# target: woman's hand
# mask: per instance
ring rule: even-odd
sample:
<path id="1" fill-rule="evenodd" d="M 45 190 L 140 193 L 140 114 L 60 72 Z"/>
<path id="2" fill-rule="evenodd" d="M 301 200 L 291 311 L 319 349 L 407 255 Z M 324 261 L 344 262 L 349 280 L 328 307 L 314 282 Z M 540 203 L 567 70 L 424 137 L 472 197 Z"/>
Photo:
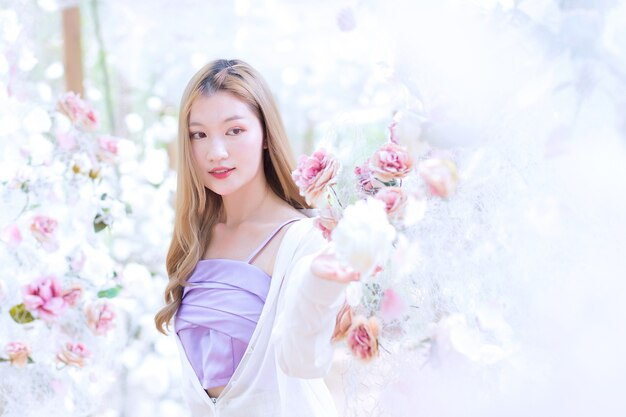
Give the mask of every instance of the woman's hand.
<path id="1" fill-rule="evenodd" d="M 320 278 L 341 283 L 348 283 L 354 281 L 358 281 L 360 278 L 360 273 L 348 266 L 342 266 L 337 258 L 335 253 L 332 247 L 328 246 L 312 260 L 311 267 L 311 272 Z"/>

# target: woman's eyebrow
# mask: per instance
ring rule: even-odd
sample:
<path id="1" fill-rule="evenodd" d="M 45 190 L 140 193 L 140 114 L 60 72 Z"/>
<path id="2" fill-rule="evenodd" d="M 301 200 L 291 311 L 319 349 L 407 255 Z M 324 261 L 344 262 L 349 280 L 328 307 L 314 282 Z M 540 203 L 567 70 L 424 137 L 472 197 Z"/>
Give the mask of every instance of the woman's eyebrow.
<path id="1" fill-rule="evenodd" d="M 234 115 L 223 120 L 223 123 L 229 122 L 230 121 L 244 119 L 244 116 Z M 199 122 L 190 121 L 189 126 L 203 126 L 203 124 Z"/>

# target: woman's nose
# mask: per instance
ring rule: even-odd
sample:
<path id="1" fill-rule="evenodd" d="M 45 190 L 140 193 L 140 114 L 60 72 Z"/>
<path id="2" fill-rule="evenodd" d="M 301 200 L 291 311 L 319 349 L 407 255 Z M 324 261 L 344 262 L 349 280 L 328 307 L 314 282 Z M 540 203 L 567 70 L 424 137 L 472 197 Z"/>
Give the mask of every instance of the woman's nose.
<path id="1" fill-rule="evenodd" d="M 220 139 L 209 139 L 209 145 L 207 151 L 206 156 L 209 161 L 215 161 L 225 159 L 228 155 L 224 142 Z"/>

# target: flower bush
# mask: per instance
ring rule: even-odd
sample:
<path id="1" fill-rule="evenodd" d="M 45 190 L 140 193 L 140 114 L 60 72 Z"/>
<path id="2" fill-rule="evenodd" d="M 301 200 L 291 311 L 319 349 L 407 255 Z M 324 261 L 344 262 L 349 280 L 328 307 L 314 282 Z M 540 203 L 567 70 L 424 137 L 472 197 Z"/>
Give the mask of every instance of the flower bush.
<path id="1" fill-rule="evenodd" d="M 379 355 L 379 338 L 386 325 L 394 325 L 407 316 L 409 307 L 400 292 L 395 290 L 386 270 L 394 268 L 394 264 L 406 252 L 407 242 L 406 232 L 424 217 L 428 198 L 447 199 L 453 195 L 458 179 L 454 163 L 446 159 L 431 157 L 428 153 L 412 152 L 408 146 L 413 139 L 419 140 L 421 118 L 413 113 L 396 117 L 389 126 L 390 140 L 383 144 L 366 160 L 353 168 L 355 188 L 354 203 L 344 207 L 335 190 L 340 165 L 336 157 L 324 149 L 318 149 L 310 157 L 302 155 L 292 177 L 309 203 L 318 203 L 320 208 L 315 223 L 330 244 L 330 248 L 318 256 L 312 266 L 313 273 L 328 279 L 357 280 L 348 284 L 346 302 L 338 315 L 332 339 L 335 343 L 343 341 L 355 357 L 367 363 Z M 413 155 L 421 157 L 418 162 Z M 403 182 L 411 184 L 407 188 Z"/>
<path id="2" fill-rule="evenodd" d="M 0 354 L 0 404 L 9 403 L 10 397 L 22 375 L 39 375 L 28 382 L 34 386 L 47 386 L 62 392 L 71 392 L 84 409 L 92 409 L 108 387 L 107 380 L 118 370 L 107 362 L 121 351 L 118 340 L 126 340 L 123 326 L 117 326 L 120 304 L 117 299 L 122 292 L 120 277 L 123 267 L 113 256 L 108 245 L 111 240 L 113 223 L 125 220 L 129 207 L 118 197 L 120 177 L 116 167 L 121 139 L 96 133 L 99 118 L 91 105 L 72 92 L 61 96 L 55 107 L 21 102 L 16 98 L 4 97 L 3 108 L 11 110 L 7 117 L 24 118 L 22 123 L 26 131 L 17 143 L 4 136 L 0 141 L 3 167 L 0 171 L 3 219 L 0 243 L 4 248 L 0 253 L 0 342 L 6 347 Z M 95 372 L 94 381 L 102 384 L 102 393 L 95 394 L 81 381 L 83 376 L 67 369 L 77 368 L 89 373 Z M 29 373 L 19 374 L 18 368 L 24 368 Z M 109 337 L 111 332 L 117 332 L 117 337 Z"/>

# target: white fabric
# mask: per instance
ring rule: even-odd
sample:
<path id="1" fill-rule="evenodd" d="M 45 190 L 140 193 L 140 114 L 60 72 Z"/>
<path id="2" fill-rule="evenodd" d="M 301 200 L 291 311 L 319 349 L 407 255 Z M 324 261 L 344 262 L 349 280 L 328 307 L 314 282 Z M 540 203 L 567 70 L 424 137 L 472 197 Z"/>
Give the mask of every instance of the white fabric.
<path id="1" fill-rule="evenodd" d="M 310 264 L 313 257 L 326 243 L 319 230 L 314 227 L 313 219 L 307 218 L 292 224 L 284 236 L 277 254 L 269 293 L 260 318 L 244 357 L 227 386 L 214 404 L 201 386 L 186 356 L 179 339 L 175 336 L 182 364 L 183 393 L 194 417 L 332 417 L 337 415 L 333 400 L 323 380 L 332 363 L 333 349 L 330 340 L 335 324 L 335 318 L 345 298 L 345 285 L 320 279 L 310 273 Z"/>

